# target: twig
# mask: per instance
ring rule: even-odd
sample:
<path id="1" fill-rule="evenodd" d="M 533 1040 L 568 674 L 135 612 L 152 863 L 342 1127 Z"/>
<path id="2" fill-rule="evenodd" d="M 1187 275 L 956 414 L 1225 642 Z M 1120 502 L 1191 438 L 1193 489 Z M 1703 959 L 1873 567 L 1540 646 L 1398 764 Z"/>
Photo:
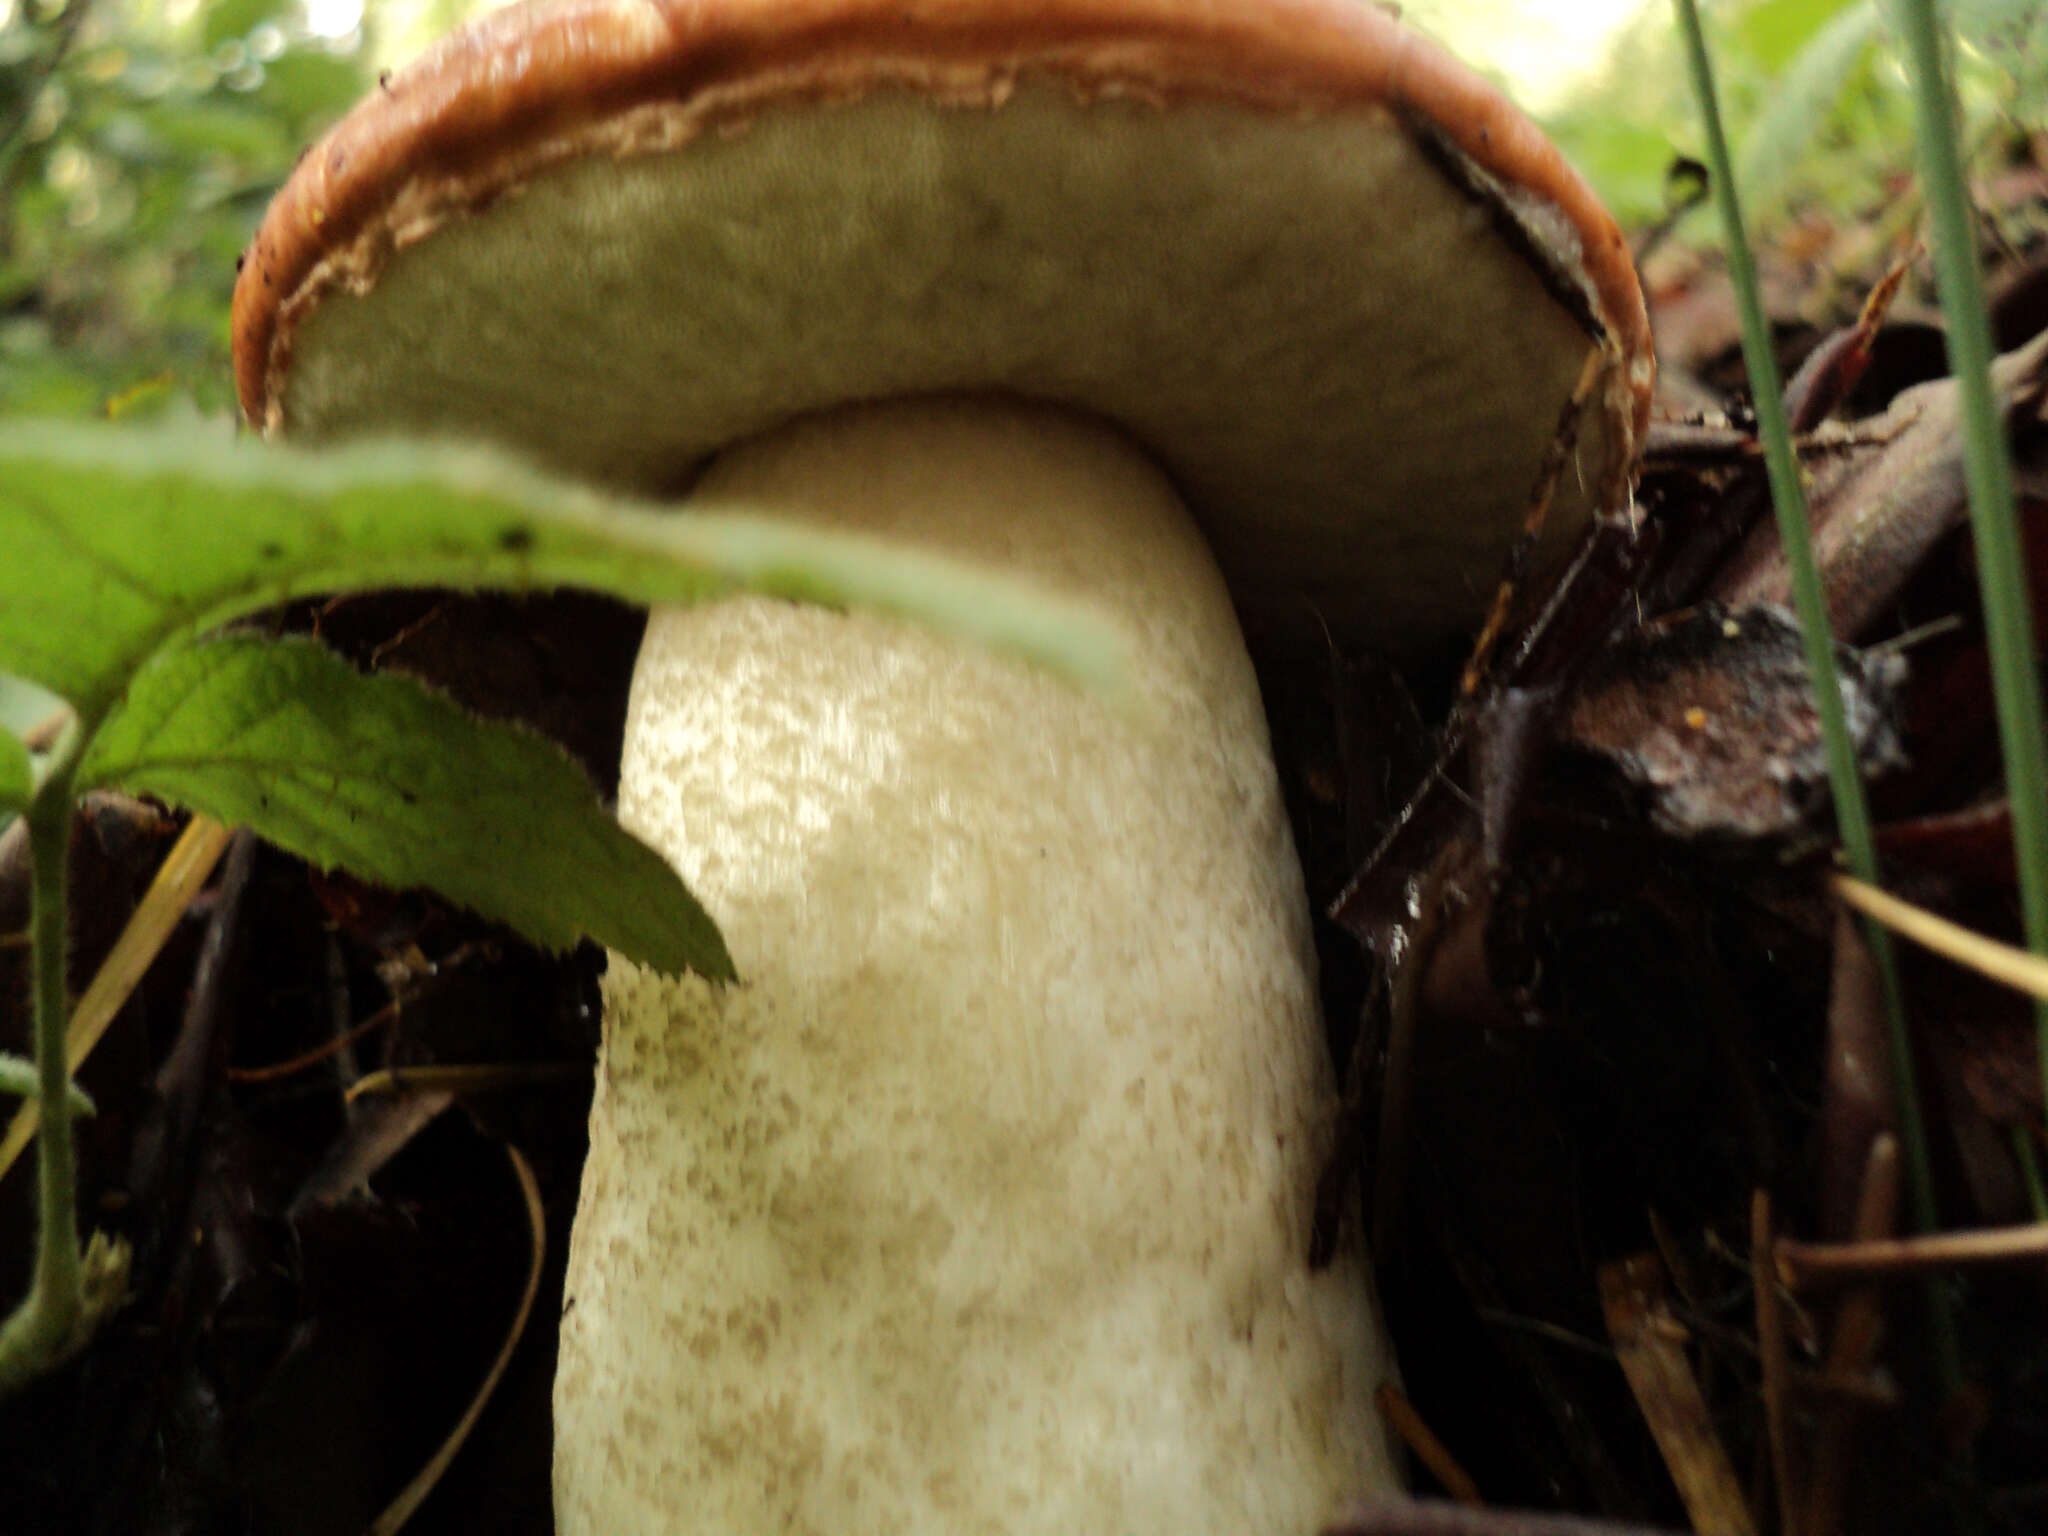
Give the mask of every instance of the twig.
<path id="1" fill-rule="evenodd" d="M 1798 1290 L 1817 1289 L 1862 1280 L 1889 1280 L 1925 1275 L 1951 1269 L 2048 1260 L 2048 1222 L 2021 1226 L 1844 1244 L 1807 1243 L 1783 1238 L 1776 1244 L 1776 1260 L 1785 1282 Z"/>
<path id="2" fill-rule="evenodd" d="M 1836 1390 L 1842 1384 L 1861 1380 L 1869 1366 L 1883 1328 L 1881 1300 L 1874 1288 L 1856 1288 L 1840 1300 L 1827 1354 L 1823 1384 L 1828 1388 L 1817 1439 L 1802 1528 L 1803 1536 L 1833 1536 L 1840 1529 L 1843 1497 L 1850 1470 L 1856 1418 L 1863 1405 L 1854 1393 Z M 1882 1132 L 1870 1146 L 1854 1229 L 1858 1242 L 1883 1241 L 1895 1229 L 1899 1179 L 1897 1138 Z"/>
<path id="3" fill-rule="evenodd" d="M 1473 699 L 1485 679 L 1493 654 L 1520 593 L 1520 585 L 1544 531 L 1555 493 L 1576 442 L 1583 409 L 1602 381 L 1608 360 L 1602 347 L 1591 349 L 1579 378 L 1561 413 L 1545 451 L 1525 511 L 1523 526 L 1509 553 L 1507 568 L 1462 675 L 1459 693 L 1461 699 Z"/>
<path id="4" fill-rule="evenodd" d="M 497 1064 L 475 1065 L 449 1064 L 375 1070 L 363 1076 L 348 1089 L 344 1099 L 350 1104 L 367 1095 L 441 1092 L 462 1095 L 544 1085 L 567 1081 L 587 1081 L 591 1070 L 586 1066 L 567 1064 Z"/>
<path id="5" fill-rule="evenodd" d="M 1665 1300 L 1663 1270 L 1653 1255 L 1646 1254 L 1601 1266 L 1598 1275 L 1600 1301 L 1622 1370 L 1699 1536 L 1754 1536 L 1756 1527 L 1683 1348 L 1686 1332 L 1672 1315 Z"/>
<path id="6" fill-rule="evenodd" d="M 257 1067 L 228 1068 L 225 1075 L 229 1082 L 243 1084 L 272 1082 L 295 1075 L 329 1059 L 378 1029 L 396 1023 L 401 1016 L 403 999 L 393 998 L 367 1017 L 339 1034 L 296 1056 Z"/>
<path id="7" fill-rule="evenodd" d="M 333 1057 L 376 1030 L 397 1023 L 406 1008 L 429 998 L 447 981 L 453 972 L 476 955 L 489 951 L 486 944 L 464 943 L 434 965 L 432 973 L 418 986 L 394 996 L 366 1018 L 339 1031 L 336 1035 L 297 1056 L 260 1066 L 228 1069 L 226 1075 L 229 1082 L 244 1084 L 269 1082 L 292 1076 Z"/>
<path id="8" fill-rule="evenodd" d="M 1397 1386 L 1385 1382 L 1377 1391 L 1375 1401 L 1383 1419 L 1449 1495 L 1461 1505 L 1483 1508 L 1484 1502 L 1476 1483 Z"/>
<path id="9" fill-rule="evenodd" d="M 1751 1210 L 1751 1271 L 1757 1327 L 1762 1392 L 1772 1473 L 1781 1536 L 1797 1536 L 1799 1500 L 1793 1476 L 1788 1437 L 1788 1363 L 1782 1302 L 1771 1264 L 1773 1225 L 1769 1190 L 1759 1187 L 1753 1191 Z"/>

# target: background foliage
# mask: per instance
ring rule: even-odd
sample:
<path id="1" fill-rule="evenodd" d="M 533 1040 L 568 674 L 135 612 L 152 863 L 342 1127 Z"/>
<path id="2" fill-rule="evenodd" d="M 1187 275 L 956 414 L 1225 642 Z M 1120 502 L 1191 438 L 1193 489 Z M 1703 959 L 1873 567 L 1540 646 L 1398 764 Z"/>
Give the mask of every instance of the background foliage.
<path id="1" fill-rule="evenodd" d="M 441 29 L 461 7 L 453 4 L 371 6 L 340 0 L 0 0 L 0 410 L 15 414 L 92 411 L 110 402 L 135 407 L 162 394 L 189 394 L 207 409 L 228 409 L 227 312 L 236 261 L 266 204 L 304 146 L 366 89 L 385 54 Z"/>
<path id="2" fill-rule="evenodd" d="M 1912 105 L 1902 65 L 1884 17 L 1891 0 L 1738 0 L 1709 7 L 1706 20 L 1748 218 L 1768 226 L 1808 207 L 1854 212 L 1896 193 L 1913 165 Z M 1698 132 L 1666 4 L 1649 4 L 1616 41 L 1603 70 L 1579 95 L 1549 115 L 1546 125 L 1601 191 L 1626 226 L 1655 219 L 1664 204 L 1663 176 L 1674 151 L 1698 155 Z M 2048 98 L 2048 9 L 2038 0 L 1948 0 L 1962 48 L 1958 66 L 1972 150 L 1987 161 L 1996 158 L 2007 139 L 2035 131 Z M 1704 244 L 1716 241 L 1710 219 L 1700 218 L 1685 233 Z"/>

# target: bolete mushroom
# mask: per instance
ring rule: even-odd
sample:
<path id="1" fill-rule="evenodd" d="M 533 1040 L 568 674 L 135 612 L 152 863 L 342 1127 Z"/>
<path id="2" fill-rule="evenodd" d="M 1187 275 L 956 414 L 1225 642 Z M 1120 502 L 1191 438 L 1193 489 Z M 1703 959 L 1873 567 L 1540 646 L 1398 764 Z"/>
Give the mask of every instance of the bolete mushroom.
<path id="1" fill-rule="evenodd" d="M 1491 590 L 1560 415 L 1583 398 L 1548 549 L 1623 485 L 1651 382 L 1642 300 L 1616 228 L 1542 135 L 1483 82 L 1378 9 L 1346 0 L 540 0 L 473 23 L 387 82 L 306 157 L 263 223 L 235 295 L 241 402 L 263 430 L 310 440 L 391 428 L 484 436 L 592 481 L 866 531 L 1000 564 L 1093 602 L 1130 635 L 1138 710 L 886 619 L 747 598 L 653 617 L 633 685 L 620 815 L 669 856 L 716 916 L 745 979 L 729 989 L 612 962 L 589 1162 L 572 1247 L 557 1393 L 556 1508 L 565 1533 L 1304 1533 L 1393 1476 L 1368 1403 L 1386 1364 L 1358 1251 L 1308 1267 L 1309 1210 L 1333 1110 L 1306 907 L 1237 616 L 1312 611 L 1347 641 L 1408 648 L 1470 626 Z"/>

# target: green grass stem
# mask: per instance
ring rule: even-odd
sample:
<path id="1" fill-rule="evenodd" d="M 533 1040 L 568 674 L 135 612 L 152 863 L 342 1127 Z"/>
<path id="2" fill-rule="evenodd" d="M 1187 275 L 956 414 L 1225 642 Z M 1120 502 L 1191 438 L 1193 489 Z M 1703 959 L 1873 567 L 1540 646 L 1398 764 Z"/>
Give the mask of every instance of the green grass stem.
<path id="1" fill-rule="evenodd" d="M 1775 510 L 1823 733 L 1838 830 L 1849 870 L 1867 883 L 1880 884 L 1873 828 L 1843 705 L 1826 602 L 1812 549 L 1802 475 L 1796 457 L 1778 369 L 1730 165 L 1710 59 L 1694 0 L 1674 0 L 1685 44 L 1688 67 L 1705 132 L 1714 199 L 1724 232 L 1727 263 L 1741 322 L 1741 342 Z M 1900 1117 L 1916 1221 L 1930 1231 L 1935 1221 L 1932 1183 L 1895 958 L 1888 931 L 1866 920 L 1865 934 L 1880 971 L 1893 1034 L 1892 1049 L 1899 1075 Z"/>
<path id="2" fill-rule="evenodd" d="M 2036 954 L 2048 955 L 2048 748 L 2044 748 L 2042 695 L 2024 552 L 2020 538 L 2008 445 L 1991 380 L 1993 344 L 1978 260 L 1973 217 L 1959 141 L 1957 101 L 1948 62 L 1953 53 L 1933 0 L 1897 0 L 1895 24 L 1905 48 L 1913 88 L 1916 134 L 1934 269 L 1945 322 L 1948 355 L 1962 410 L 1964 467 L 2015 847 L 2026 944 Z M 2048 1089 L 2048 1004 L 2035 1004 L 2039 1070 Z"/>
<path id="3" fill-rule="evenodd" d="M 39 1118 L 37 1251 L 31 1292 L 0 1328 L 0 1396 L 25 1384 L 64 1356 L 73 1343 L 83 1304 L 83 1277 L 78 1236 L 72 1115 L 54 1110 Z M 66 1052 L 67 865 L 73 804 L 69 756 L 62 769 L 45 781 L 26 813 L 31 867 L 31 924 L 34 1055 L 39 1100 L 46 1106 L 64 1106 L 72 1090 Z"/>
<path id="4" fill-rule="evenodd" d="M 1695 0 L 1674 1 L 1706 142 L 1713 192 L 1724 234 L 1727 264 L 1740 315 L 1742 346 L 1779 529 L 1823 733 L 1839 836 L 1850 872 L 1868 883 L 1880 884 L 1872 823 L 1843 705 L 1826 602 L 1812 549 L 1804 491 L 1752 254 L 1746 237 L 1709 56 Z M 1889 932 L 1868 919 L 1858 919 L 1879 974 L 1886 1010 L 1910 1205 L 1917 1228 L 1934 1231 L 1938 1218 L 1924 1124 L 1896 957 Z M 1951 1386 L 1962 1379 L 1955 1322 L 1943 1291 L 1930 1285 L 1937 1363 Z"/>
<path id="5" fill-rule="evenodd" d="M 2042 1175 L 2030 1133 L 2024 1125 L 2016 1125 L 2010 1128 L 2016 1163 L 2019 1169 L 2029 1212 L 2034 1222 L 2048 1221 L 2048 1186 L 2044 1186 Z"/>

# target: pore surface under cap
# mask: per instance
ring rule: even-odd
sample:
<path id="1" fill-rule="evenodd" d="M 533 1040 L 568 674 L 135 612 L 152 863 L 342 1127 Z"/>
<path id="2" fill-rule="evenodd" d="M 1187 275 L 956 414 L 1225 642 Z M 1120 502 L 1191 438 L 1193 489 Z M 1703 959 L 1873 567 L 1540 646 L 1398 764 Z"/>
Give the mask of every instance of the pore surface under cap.
<path id="1" fill-rule="evenodd" d="M 245 400 L 269 427 L 308 435 L 418 429 L 493 436 L 560 468 L 645 492 L 680 490 L 709 452 L 797 415 L 851 401 L 947 390 L 1001 390 L 1062 402 L 1113 420 L 1149 449 L 1187 494 L 1241 600 L 1252 608 L 1313 606 L 1352 634 L 1394 644 L 1429 639 L 1471 620 L 1491 586 L 1559 410 L 1597 347 L 1611 377 L 1588 413 L 1552 528 L 1570 529 L 1627 450 L 1647 366 L 1629 313 L 1580 206 L 1503 186 L 1502 176 L 1412 128 L 1413 102 L 1338 98 L 1314 81 L 1285 109 L 1272 60 L 1251 59 L 1242 89 L 1208 67 L 1161 87 L 1178 63 L 1097 37 L 1080 60 L 1038 39 L 981 41 L 984 57 L 960 60 L 959 24 L 1004 6 L 915 6 L 868 80 L 837 57 L 706 85 L 680 66 L 704 62 L 675 41 L 676 78 L 637 81 L 618 103 L 575 101 L 573 121 L 472 139 L 463 164 L 386 168 L 372 196 L 345 174 L 284 199 L 254 251 L 237 311 Z M 521 90 L 514 23 L 495 20 L 500 40 L 468 44 L 469 114 L 488 115 L 492 56 Z M 1170 30 L 1149 5 L 1130 0 L 1093 10 L 1135 34 Z M 452 107 L 386 134 L 432 148 Z M 1330 8 L 1236 2 L 1204 13 L 1327 13 Z M 682 26 L 669 8 L 582 5 L 611 19 L 639 11 Z M 336 238 L 312 243 L 332 182 Z M 431 59 L 421 69 L 439 90 L 452 71 Z"/>

